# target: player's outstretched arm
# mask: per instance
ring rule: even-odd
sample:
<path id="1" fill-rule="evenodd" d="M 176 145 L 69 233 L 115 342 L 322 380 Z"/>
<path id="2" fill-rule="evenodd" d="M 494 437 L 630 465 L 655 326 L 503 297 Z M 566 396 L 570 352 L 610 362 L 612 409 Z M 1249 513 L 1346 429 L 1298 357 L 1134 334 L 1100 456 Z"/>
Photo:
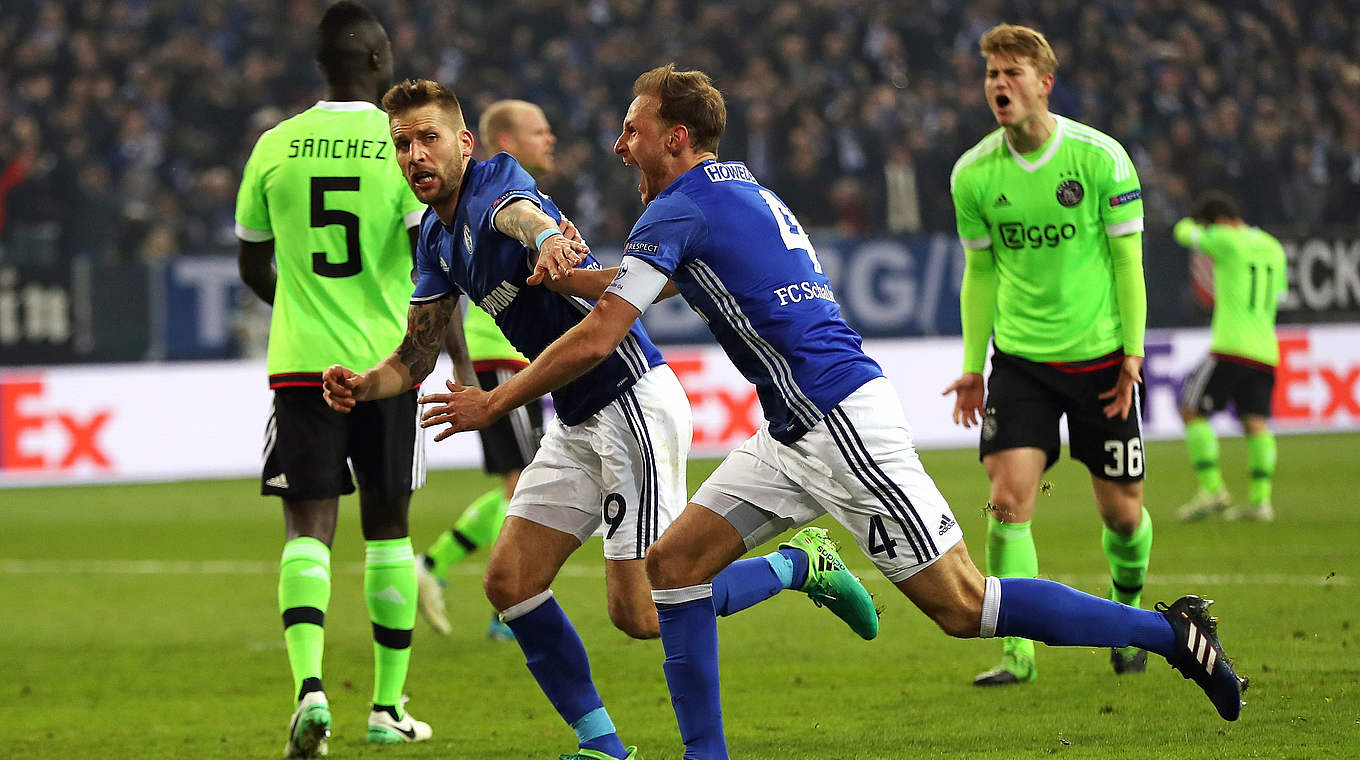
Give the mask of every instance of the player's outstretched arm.
<path id="1" fill-rule="evenodd" d="M 438 442 L 456 432 L 484 428 L 508 412 L 554 390 L 584 374 L 613 352 L 623 340 L 640 314 L 639 309 L 615 294 L 606 294 L 585 318 L 551 344 L 525 368 L 488 393 L 447 382 L 449 393 L 423 395 L 419 400 L 422 404 L 432 403 L 440 405 L 426 411 L 422 417 L 422 427 L 448 426 L 434 437 Z"/>
<path id="2" fill-rule="evenodd" d="M 323 373 L 323 393 L 328 404 L 337 411 L 348 412 L 357 402 L 391 397 L 415 387 L 427 377 L 434 368 L 456 302 L 456 298 L 446 297 L 430 302 L 411 305 L 408 311 L 408 328 L 402 342 L 392 354 L 372 368 L 362 373 L 356 373 L 339 365 L 333 365 Z"/>
<path id="3" fill-rule="evenodd" d="M 618 266 L 605 269 L 573 269 L 571 276 L 553 280 L 543 278 L 544 268 L 539 268 L 534 275 L 538 282 L 526 282 L 531 285 L 541 282 L 550 290 L 571 296 L 597 301 L 601 298 L 618 273 Z M 653 301 L 654 303 L 680 294 L 671 281 L 667 281 L 665 285 Z"/>

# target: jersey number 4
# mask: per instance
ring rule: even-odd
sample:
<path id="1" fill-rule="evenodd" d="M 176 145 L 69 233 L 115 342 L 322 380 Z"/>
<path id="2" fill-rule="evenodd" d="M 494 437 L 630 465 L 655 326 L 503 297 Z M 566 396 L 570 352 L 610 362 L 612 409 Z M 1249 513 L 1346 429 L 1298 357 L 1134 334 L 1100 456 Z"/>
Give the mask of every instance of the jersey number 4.
<path id="1" fill-rule="evenodd" d="M 359 240 L 359 217 L 352 212 L 325 208 L 325 194 L 329 191 L 358 191 L 360 187 L 360 177 L 312 177 L 310 189 L 310 223 L 313 228 L 322 228 L 337 224 L 345 229 L 346 259 L 334 264 L 328 261 L 326 251 L 317 251 L 312 253 L 312 268 L 316 274 L 327 277 L 340 278 L 356 275 L 362 271 Z"/>
<path id="2" fill-rule="evenodd" d="M 772 213 L 788 250 L 803 250 L 810 260 L 816 273 L 824 274 L 821 264 L 809 237 L 794 216 L 790 209 L 771 192 L 762 188 L 759 192 Z"/>

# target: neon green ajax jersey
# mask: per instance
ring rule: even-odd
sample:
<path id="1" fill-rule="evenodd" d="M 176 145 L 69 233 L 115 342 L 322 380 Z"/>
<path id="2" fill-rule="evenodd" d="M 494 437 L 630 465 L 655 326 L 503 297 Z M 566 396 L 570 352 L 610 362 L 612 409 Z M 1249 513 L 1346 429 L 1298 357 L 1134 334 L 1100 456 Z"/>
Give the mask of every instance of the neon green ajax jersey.
<path id="1" fill-rule="evenodd" d="M 511 360 L 527 363 L 527 359 L 509 343 L 491 316 L 474 304 L 469 303 L 464 316 L 463 326 L 468 349 L 471 360 L 475 362 L 493 360 Z"/>
<path id="2" fill-rule="evenodd" d="M 1255 227 L 1224 225 L 1200 226 L 1186 218 L 1177 224 L 1174 231 L 1177 242 L 1208 255 L 1214 261 L 1214 303 L 1211 351 L 1247 358 L 1273 366 L 1279 363 L 1279 350 L 1274 328 L 1278 300 L 1287 288 L 1284 251 L 1278 240 L 1268 233 Z"/>
<path id="3" fill-rule="evenodd" d="M 1108 238 L 1143 231 L 1140 183 L 1127 153 L 1113 138 L 1075 121 L 1055 115 L 1057 124 L 1048 141 L 1032 154 L 1016 153 L 999 128 L 960 157 L 950 178 L 958 232 L 965 249 L 992 251 L 998 276 L 993 341 L 999 350 L 1036 361 L 1083 361 L 1104 355 L 1122 347 L 1121 326 Z"/>
<path id="4" fill-rule="evenodd" d="M 391 145 L 387 115 L 370 102 L 321 102 L 261 135 L 245 167 L 236 207 L 237 236 L 252 243 L 274 239 L 277 282 L 270 332 L 267 364 L 273 386 L 279 384 L 281 375 L 312 375 L 337 362 L 361 372 L 387 357 L 402 342 L 413 284 L 410 275 L 413 264 L 407 227 L 418 225 L 425 207 L 415 198 L 402 176 Z M 294 384 L 313 384 L 314 377 L 286 378 Z"/>

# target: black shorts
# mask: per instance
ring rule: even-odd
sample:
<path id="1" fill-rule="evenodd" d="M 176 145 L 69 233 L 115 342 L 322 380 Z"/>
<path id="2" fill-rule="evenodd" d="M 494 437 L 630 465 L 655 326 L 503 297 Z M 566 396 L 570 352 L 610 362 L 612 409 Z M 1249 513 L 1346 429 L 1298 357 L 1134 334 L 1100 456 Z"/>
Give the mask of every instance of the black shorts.
<path id="1" fill-rule="evenodd" d="M 1273 393 L 1275 382 L 1275 367 L 1244 358 L 1223 354 L 1210 354 L 1187 378 L 1181 392 L 1180 406 L 1184 409 L 1190 409 L 1205 415 L 1224 410 L 1231 403 L 1239 417 L 1247 415 L 1271 416 Z"/>
<path id="2" fill-rule="evenodd" d="M 544 405 L 541 399 L 536 399 L 512 411 L 491 425 L 479 431 L 482 447 L 485 473 L 502 475 L 524 469 L 536 454 L 543 434 Z M 488 391 L 506 381 L 517 371 L 509 368 L 497 368 L 477 371 L 478 381 L 483 390 Z"/>
<path id="3" fill-rule="evenodd" d="M 1107 418 L 1102 408 L 1109 403 L 1098 395 L 1114 387 L 1122 366 L 1122 351 L 1088 362 L 1058 366 L 1036 362 L 995 350 L 988 384 L 979 446 L 980 458 L 1005 450 L 1024 447 L 1037 447 L 1046 453 L 1045 470 L 1058 461 L 1060 454 L 1059 419 L 1066 414 L 1071 458 L 1083 463 L 1094 478 L 1124 483 L 1142 481 L 1145 472 L 1141 423 L 1143 387 L 1134 387 L 1133 404 L 1126 419 Z"/>
<path id="4" fill-rule="evenodd" d="M 293 500 L 333 498 L 355 492 L 347 459 L 364 490 L 374 491 L 386 499 L 406 498 L 414 488 L 423 484 L 425 467 L 423 437 L 418 437 L 417 390 L 412 390 L 391 398 L 359 403 L 349 414 L 339 413 L 325 404 L 321 387 L 276 388 L 265 435 L 261 493 Z"/>

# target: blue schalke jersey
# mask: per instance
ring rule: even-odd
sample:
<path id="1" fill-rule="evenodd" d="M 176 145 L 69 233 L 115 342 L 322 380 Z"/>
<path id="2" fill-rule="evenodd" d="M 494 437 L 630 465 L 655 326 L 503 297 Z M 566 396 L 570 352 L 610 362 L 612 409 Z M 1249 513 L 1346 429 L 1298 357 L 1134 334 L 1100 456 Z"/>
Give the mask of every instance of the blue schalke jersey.
<path id="1" fill-rule="evenodd" d="M 416 305 L 463 293 L 491 316 L 508 340 L 523 354 L 533 359 L 562 334 L 581 321 L 594 305 L 591 301 L 562 295 L 541 286 L 528 286 L 523 282 L 532 273 L 536 255 L 516 240 L 498 231 L 494 225 L 495 214 L 512 202 L 528 201 L 537 205 L 549 216 L 560 221 L 561 215 L 551 199 L 539 192 L 533 178 L 508 154 L 501 153 L 484 162 L 469 161 L 453 223 L 446 227 L 431 209 L 422 218 L 417 250 L 418 281 L 411 300 Z M 580 424 L 619 396 L 653 367 L 665 362 L 639 323 L 635 322 L 628 336 L 612 354 L 586 374 L 552 392 L 556 414 L 567 425 Z M 598 269 L 601 265 L 590 255 L 581 266 Z"/>
<path id="2" fill-rule="evenodd" d="M 785 204 L 772 191 L 760 186 L 743 163 L 706 161 L 681 175 L 649 204 L 630 234 L 623 255 L 640 258 L 667 275 L 687 302 L 699 313 L 734 364 L 755 387 L 773 438 L 784 443 L 796 441 L 853 391 L 882 374 L 880 367 L 862 351 L 862 338 L 846 324 L 809 238 Z"/>

